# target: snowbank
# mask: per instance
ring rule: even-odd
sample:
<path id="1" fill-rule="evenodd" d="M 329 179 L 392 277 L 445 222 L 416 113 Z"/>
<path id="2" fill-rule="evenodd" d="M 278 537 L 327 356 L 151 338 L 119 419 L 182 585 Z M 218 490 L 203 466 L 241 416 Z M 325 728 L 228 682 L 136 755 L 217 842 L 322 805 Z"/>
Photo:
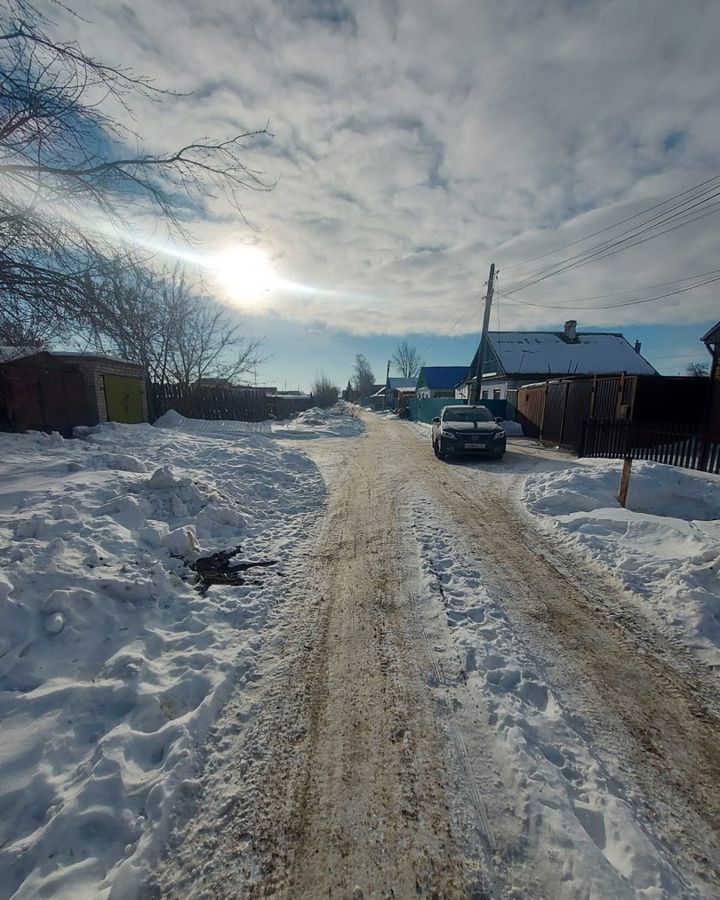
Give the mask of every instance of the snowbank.
<path id="1" fill-rule="evenodd" d="M 323 499 L 322 479 L 307 457 L 262 434 L 245 433 L 238 423 L 209 423 L 191 428 L 175 414 L 165 417 L 164 427 L 106 425 L 84 430 L 76 441 L 42 434 L 0 435 L 0 457 L 4 462 L 0 484 L 0 796 L 0 883 L 2 896 L 132 897 L 163 841 L 171 809 L 191 797 L 196 787 L 192 774 L 199 747 L 232 686 L 252 677 L 262 627 L 271 606 L 282 598 L 280 571 Z M 196 590 L 190 565 L 197 557 L 241 545 L 243 559 L 278 559 L 278 566 L 258 571 L 259 586 L 213 587 L 203 596 Z"/>
<path id="2" fill-rule="evenodd" d="M 354 415 L 346 404 L 341 403 L 329 409 L 315 407 L 301 413 L 293 419 L 280 422 L 267 421 L 258 423 L 198 420 L 185 418 L 173 410 L 168 411 L 153 424 L 158 427 L 208 436 L 226 437 L 235 434 L 258 433 L 279 438 L 310 439 L 320 437 L 347 437 L 360 434 L 364 428 L 361 421 Z"/>
<path id="3" fill-rule="evenodd" d="M 276 437 L 286 437 L 311 438 L 320 436 L 331 437 L 347 437 L 360 434 L 364 429 L 362 423 L 349 409 L 345 404 L 339 404 L 329 409 L 315 407 L 299 414 L 296 418 L 285 423 L 278 423 L 273 425 L 273 432 Z"/>
<path id="4" fill-rule="evenodd" d="M 626 510 L 616 501 L 621 463 L 596 461 L 553 472 L 529 475 L 522 495 L 530 510 L 541 518 L 546 525 L 589 554 L 594 560 L 610 568 L 643 601 L 644 607 L 665 632 L 684 641 L 709 664 L 720 665 L 720 478 L 650 462 L 634 462 Z"/>

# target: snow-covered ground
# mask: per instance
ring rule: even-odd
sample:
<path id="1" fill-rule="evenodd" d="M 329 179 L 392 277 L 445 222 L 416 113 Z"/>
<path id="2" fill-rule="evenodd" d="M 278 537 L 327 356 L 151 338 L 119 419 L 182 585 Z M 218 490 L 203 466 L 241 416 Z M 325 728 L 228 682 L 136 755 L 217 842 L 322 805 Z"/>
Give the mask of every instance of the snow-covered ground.
<path id="1" fill-rule="evenodd" d="M 708 665 L 720 668 L 720 477 L 645 461 L 634 462 L 625 510 L 617 500 L 621 462 L 590 460 L 579 462 L 569 460 L 566 469 L 528 475 L 521 497 L 546 529 L 560 536 L 616 575 L 639 598 L 643 609 L 664 633 L 683 641 Z"/>
<path id="2" fill-rule="evenodd" d="M 169 413 L 159 427 L 107 425 L 85 430 L 73 441 L 43 434 L 0 435 L 0 676 L 0 898 L 133 896 L 165 837 L 171 809 L 196 790 L 191 775 L 202 742 L 231 689 L 252 677 L 266 615 L 283 597 L 283 568 L 320 509 L 326 488 L 314 464 L 284 438 L 358 433 L 359 423 L 345 416 L 312 410 L 290 423 L 197 422 Z M 245 586 L 213 586 L 203 594 L 190 567 L 201 556 L 237 548 L 241 561 L 275 560 L 275 565 L 248 570 Z"/>
<path id="3" fill-rule="evenodd" d="M 325 493 L 342 475 L 346 441 L 333 439 L 360 434 L 362 426 L 345 411 L 310 410 L 288 423 L 197 422 L 169 412 L 156 427 L 107 425 L 85 430 L 75 441 L 39 434 L 0 436 L 0 719 L 0 898 L 135 898 L 166 837 L 173 812 L 196 796 L 203 742 L 230 693 L 251 685 L 264 654 L 269 615 L 287 593 L 283 574 L 320 515 Z M 400 460 L 396 481 L 407 492 L 401 509 L 407 543 L 408 579 L 436 669 L 435 689 L 469 780 L 461 785 L 483 814 L 481 796 L 513 798 L 514 808 L 490 808 L 490 851 L 498 829 L 528 828 L 504 841 L 528 849 L 516 866 L 544 890 L 556 882 L 556 898 L 698 896 L 674 866 L 671 850 L 649 830 L 641 802 L 613 758 L 589 741 L 570 699 L 556 690 L 534 646 L 517 633 L 499 595 L 495 597 L 457 526 L 430 501 L 424 485 L 404 476 Z M 506 458 L 487 471 L 509 482 L 541 527 L 618 575 L 662 630 L 688 643 L 707 663 L 720 664 L 720 478 L 635 462 L 626 511 L 615 501 L 620 464 L 542 455 L 511 440 Z M 237 560 L 277 562 L 248 572 L 245 586 L 214 586 L 202 594 L 191 566 L 202 556 L 238 548 Z M 429 426 L 389 421 L 389 427 L 415 430 L 429 453 Z M 488 744 L 464 747 L 462 734 L 477 734 L 478 718 Z M 475 463 L 447 469 L 472 480 Z M 498 784 L 482 784 L 482 771 L 497 773 Z"/>
<path id="4" fill-rule="evenodd" d="M 517 858 L 509 859 L 505 879 L 515 886 L 508 896 L 570 898 L 574 899 L 699 897 L 676 871 L 672 856 L 648 828 L 642 802 L 625 782 L 614 758 L 606 758 L 588 737 L 581 718 L 565 698 L 556 695 L 534 650 L 511 623 L 503 601 L 488 591 L 470 545 L 419 491 L 407 508 L 420 562 L 416 598 L 435 675 L 431 684 L 446 711 L 446 729 L 462 770 L 460 790 L 479 819 L 485 819 L 487 852 L 491 860 L 498 847 L 516 846 Z M 478 740 L 478 718 L 489 737 Z"/>
<path id="5" fill-rule="evenodd" d="M 628 595 L 665 635 L 686 645 L 708 666 L 720 669 L 720 476 L 644 461 L 634 461 L 625 509 L 617 501 L 622 461 L 577 458 L 549 451 L 555 464 L 547 471 L 530 472 L 522 481 L 518 496 L 539 526 L 619 578 L 632 594 Z M 408 423 L 424 440 L 429 440 L 431 427 L 423 423 Z M 508 478 L 514 478 L 512 451 L 505 459 Z M 519 446 L 531 448 L 535 442 L 521 438 Z M 506 470 L 499 468 L 494 471 L 501 480 Z"/>

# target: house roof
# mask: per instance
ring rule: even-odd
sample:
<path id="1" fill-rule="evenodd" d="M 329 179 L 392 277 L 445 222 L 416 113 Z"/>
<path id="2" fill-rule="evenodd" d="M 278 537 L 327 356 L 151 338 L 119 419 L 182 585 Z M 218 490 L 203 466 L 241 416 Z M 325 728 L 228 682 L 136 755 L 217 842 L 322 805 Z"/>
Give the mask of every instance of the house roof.
<path id="1" fill-rule="evenodd" d="M 714 344 L 720 342 L 720 322 L 719 322 L 709 330 L 701 339 L 704 343 L 709 344 Z"/>
<path id="2" fill-rule="evenodd" d="M 36 355 L 42 352 L 42 348 L 27 346 L 22 347 L 0 346 L 0 362 L 8 362 Z"/>
<path id="3" fill-rule="evenodd" d="M 68 351 L 49 351 L 56 357 L 71 362 L 75 361 L 79 363 L 97 362 L 104 363 L 120 363 L 126 366 L 131 366 L 144 371 L 144 367 L 142 364 L 118 357 L 109 356 L 102 354 Z"/>
<path id="4" fill-rule="evenodd" d="M 28 355 L 23 354 L 12 359 L 4 360 L 0 360 L 0 365 L 7 367 L 20 367 L 24 369 L 42 368 L 65 372 L 79 372 L 79 368 L 69 360 L 64 359 L 47 351 L 41 350 Z"/>
<path id="5" fill-rule="evenodd" d="M 418 388 L 425 387 L 431 390 L 445 390 L 453 388 L 467 376 L 468 372 L 467 366 L 424 366 L 421 370 L 418 380 Z"/>
<path id="6" fill-rule="evenodd" d="M 388 384 L 391 391 L 398 390 L 402 388 L 415 388 L 417 380 L 417 378 L 388 377 Z"/>
<path id="7" fill-rule="evenodd" d="M 564 332 L 488 332 L 488 341 L 505 375 L 575 375 L 606 374 L 618 372 L 641 375 L 657 374 L 655 369 L 628 342 L 621 333 L 578 333 L 575 341 L 568 340 Z M 475 368 L 477 352 L 470 370 Z"/>

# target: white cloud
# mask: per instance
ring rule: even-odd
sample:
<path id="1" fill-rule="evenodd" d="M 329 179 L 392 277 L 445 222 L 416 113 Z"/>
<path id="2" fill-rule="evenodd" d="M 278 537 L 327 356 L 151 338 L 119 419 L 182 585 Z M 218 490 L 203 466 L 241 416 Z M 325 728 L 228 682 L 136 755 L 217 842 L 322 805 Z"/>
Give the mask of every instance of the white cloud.
<path id="1" fill-rule="evenodd" d="M 194 91 L 194 96 L 139 106 L 137 127 L 152 147 L 169 148 L 198 135 L 223 135 L 269 123 L 275 142 L 248 153 L 248 161 L 279 180 L 272 193 L 247 194 L 245 212 L 260 230 L 252 233 L 221 199 L 210 204 L 217 219 L 198 222 L 195 231 L 207 247 L 237 239 L 266 247 L 284 278 L 324 289 L 316 295 L 277 295 L 272 306 L 283 317 L 358 333 L 447 333 L 471 298 L 480 294 L 490 260 L 501 265 L 500 287 L 513 283 L 512 264 L 600 228 L 712 175 L 720 133 L 720 62 L 714 42 L 720 26 L 720 3 L 664 0 L 625 2 L 477 2 L 301 0 L 192 3 L 131 0 L 122 6 L 110 2 L 76 5 L 91 22 L 64 21 L 92 54 L 154 77 L 159 85 Z M 602 262 L 546 281 L 517 298 L 548 304 L 670 280 L 716 267 L 718 215 Z M 576 317 L 586 325 L 701 322 L 718 317 L 716 293 L 713 286 L 661 302 L 614 310 L 590 310 L 588 301 L 576 303 Z M 503 327 L 556 325 L 565 312 L 504 303 Z"/>

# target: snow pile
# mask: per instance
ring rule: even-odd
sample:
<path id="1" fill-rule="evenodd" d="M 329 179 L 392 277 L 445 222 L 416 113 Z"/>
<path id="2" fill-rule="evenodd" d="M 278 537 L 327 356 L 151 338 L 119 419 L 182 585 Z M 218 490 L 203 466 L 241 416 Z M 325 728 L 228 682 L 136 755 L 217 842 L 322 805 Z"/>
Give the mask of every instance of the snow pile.
<path id="1" fill-rule="evenodd" d="M 508 436 L 524 436 L 524 432 L 521 424 L 513 420 L 503 420 L 499 424 L 505 431 Z"/>
<path id="2" fill-rule="evenodd" d="M 172 431 L 148 426 L 106 425 L 83 430 L 80 441 L 38 434 L 0 436 L 0 650 L 0 809 L 0 882 L 3 896 L 132 897 L 165 838 L 170 810 L 192 797 L 196 786 L 192 776 L 200 745 L 232 686 L 252 677 L 259 636 L 270 607 L 282 598 L 283 584 L 278 574 L 321 504 L 324 488 L 316 468 L 304 455 L 284 448 L 269 437 L 217 423 L 189 434 L 175 423 Z M 257 572 L 260 586 L 212 587 L 201 596 L 189 566 L 197 557 L 240 545 L 244 559 L 278 559 L 278 566 Z"/>
<path id="3" fill-rule="evenodd" d="M 268 421 L 254 422 L 249 422 L 230 420 L 211 420 L 189 419 L 174 411 L 170 410 L 154 422 L 154 427 L 187 431 L 222 437 L 227 435 L 253 433 L 270 434 L 272 430 L 272 422 Z"/>
<path id="4" fill-rule="evenodd" d="M 527 476 L 522 496 L 531 511 L 544 519 L 544 524 L 590 554 L 593 559 L 609 568 L 644 601 L 644 610 L 657 621 L 664 632 L 684 641 L 711 666 L 720 663 L 720 477 L 647 462 L 633 462 L 626 510 L 617 501 L 621 463 L 600 461 L 572 466 L 564 470 Z"/>
<path id="5" fill-rule="evenodd" d="M 346 404 L 340 403 L 329 409 L 315 407 L 301 413 L 294 419 L 286 423 L 279 423 L 274 425 L 273 432 L 276 437 L 312 438 L 320 436 L 333 437 L 347 437 L 360 434 L 363 430 L 363 426 L 361 422 L 350 410 Z"/>

